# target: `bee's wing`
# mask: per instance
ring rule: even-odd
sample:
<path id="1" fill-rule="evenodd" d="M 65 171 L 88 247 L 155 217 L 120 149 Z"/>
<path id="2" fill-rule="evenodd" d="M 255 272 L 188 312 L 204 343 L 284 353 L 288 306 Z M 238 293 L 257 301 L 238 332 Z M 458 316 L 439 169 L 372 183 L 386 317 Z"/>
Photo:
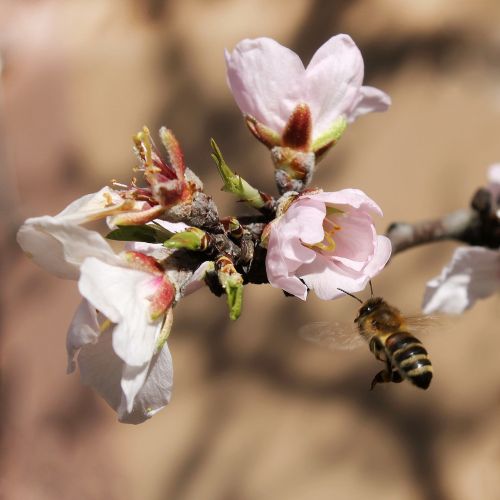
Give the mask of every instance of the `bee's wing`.
<path id="1" fill-rule="evenodd" d="M 307 340 L 332 350 L 352 350 L 362 345 L 366 342 L 360 335 L 355 327 L 344 323 L 336 322 L 314 322 L 302 326 L 299 330 L 299 336 Z"/>
<path id="2" fill-rule="evenodd" d="M 445 321 L 442 316 L 434 315 L 421 315 L 417 314 L 410 316 L 405 316 L 405 322 L 409 330 L 413 333 L 421 333 L 438 327 L 442 329 L 445 325 Z"/>

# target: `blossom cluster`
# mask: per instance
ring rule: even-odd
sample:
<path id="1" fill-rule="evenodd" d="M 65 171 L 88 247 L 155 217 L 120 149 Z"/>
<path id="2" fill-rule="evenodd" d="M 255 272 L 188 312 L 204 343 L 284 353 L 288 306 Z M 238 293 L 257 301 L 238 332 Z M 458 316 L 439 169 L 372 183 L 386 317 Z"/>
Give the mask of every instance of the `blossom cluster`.
<path id="1" fill-rule="evenodd" d="M 76 281 L 82 299 L 67 333 L 68 374 L 74 371 L 78 363 L 82 382 L 94 388 L 112 406 L 121 422 L 142 423 L 170 402 L 173 380 L 172 358 L 167 341 L 173 325 L 173 310 L 182 298 L 207 284 L 213 293 L 226 295 L 229 317 L 235 321 L 241 314 L 244 284 L 265 282 L 304 301 L 312 290 L 323 301 L 360 291 L 385 267 L 391 255 L 391 240 L 375 231 L 374 216 L 383 216 L 380 206 L 361 190 L 353 188 L 329 192 L 310 185 L 317 164 L 340 139 L 347 126 L 360 116 L 375 111 L 386 111 L 391 99 L 381 90 L 363 85 L 363 59 L 353 40 L 347 35 L 336 35 L 319 48 L 306 68 L 295 53 L 268 38 L 241 41 L 232 52 L 226 52 L 227 81 L 251 133 L 270 150 L 279 197 L 275 197 L 254 187 L 229 167 L 216 143 L 212 140 L 213 157 L 226 190 L 259 212 L 258 217 L 220 217 L 217 207 L 194 172 L 187 166 L 179 143 L 171 130 L 162 127 L 159 133 L 164 152 L 157 148 L 146 126 L 134 138 L 134 148 L 142 178 L 126 184 L 114 183 L 75 201 L 57 215 L 28 218 L 19 230 L 17 238 L 22 249 L 38 265 L 59 277 Z M 499 266 L 498 249 L 459 248 L 441 276 L 428 283 L 424 309 L 459 312 L 498 288 Z M 496 201 L 500 190 L 499 166 L 492 168 L 490 190 Z"/>

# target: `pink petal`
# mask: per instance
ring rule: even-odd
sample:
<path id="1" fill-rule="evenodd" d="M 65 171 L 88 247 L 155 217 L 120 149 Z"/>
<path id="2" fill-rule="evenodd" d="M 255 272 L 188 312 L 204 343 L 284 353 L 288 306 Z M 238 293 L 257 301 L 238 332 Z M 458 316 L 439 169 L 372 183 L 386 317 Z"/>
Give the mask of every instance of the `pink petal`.
<path id="1" fill-rule="evenodd" d="M 336 207 L 339 205 L 347 205 L 347 211 L 349 206 L 368 211 L 380 216 L 383 215 L 382 211 L 378 205 L 362 191 L 357 189 L 346 189 L 335 192 L 322 192 L 304 196 L 310 199 L 320 201 Z"/>
<path id="2" fill-rule="evenodd" d="M 304 76 L 304 67 L 299 57 L 291 50 L 268 38 L 258 38 L 252 40 L 246 39 L 238 43 L 232 52 L 225 51 L 228 84 L 241 111 L 254 117 L 261 123 L 275 131 L 281 133 L 290 115 L 297 104 L 301 101 Z"/>
<path id="3" fill-rule="evenodd" d="M 341 34 L 333 37 L 320 47 L 314 55 L 306 70 L 307 89 L 305 102 L 309 105 L 313 116 L 314 129 L 313 140 L 331 127 L 331 126 L 339 116 L 344 115 L 349 111 L 357 98 L 359 89 L 363 80 L 364 67 L 361 53 L 351 38 L 347 35 Z"/>
<path id="4" fill-rule="evenodd" d="M 280 288 L 304 300 L 307 298 L 307 287 L 296 277 L 291 274 L 288 264 L 283 256 L 277 231 L 271 229 L 271 234 L 269 240 L 266 261 L 266 273 L 270 284 L 275 287 Z"/>
<path id="5" fill-rule="evenodd" d="M 333 235 L 336 246 L 332 256 L 336 260 L 340 261 L 346 266 L 351 268 L 356 271 L 361 271 L 374 253 L 376 242 L 376 235 L 371 217 L 364 212 L 356 210 L 345 214 L 331 217 L 342 228 Z"/>
<path id="6" fill-rule="evenodd" d="M 280 219 L 279 223 L 282 227 L 286 227 L 287 233 L 289 237 L 292 235 L 301 239 L 304 243 L 313 244 L 317 243 L 323 240 L 324 234 L 323 225 L 323 221 L 326 215 L 326 208 L 323 202 L 319 202 L 311 197 L 303 197 L 294 202 L 285 214 L 282 221 Z"/>
<path id="7" fill-rule="evenodd" d="M 359 273 L 349 269 L 339 263 L 323 258 L 318 258 L 312 263 L 302 266 L 297 273 L 306 284 L 320 299 L 327 300 L 334 299 L 343 295 L 337 288 L 341 288 L 349 292 L 353 293 L 364 289 L 368 283 L 369 277 L 363 273 Z"/>
<path id="8" fill-rule="evenodd" d="M 386 237 L 382 235 L 378 235 L 376 239 L 376 243 L 375 252 L 372 258 L 363 270 L 363 274 L 367 275 L 371 279 L 376 275 L 384 268 L 388 261 L 391 255 L 392 251 L 392 246 L 390 240 Z"/>
<path id="9" fill-rule="evenodd" d="M 449 314 L 458 314 L 463 312 L 474 304 L 476 300 L 485 298 L 500 289 L 500 253 L 496 250 L 491 250 L 480 247 L 459 247 L 455 251 L 451 261 L 443 270 L 440 276 L 435 278 L 427 283 L 427 287 L 424 297 L 423 310 L 426 314 L 439 311 Z"/>
<path id="10" fill-rule="evenodd" d="M 376 88 L 368 86 L 362 86 L 359 91 L 357 96 L 350 108 L 346 113 L 346 118 L 349 124 L 360 116 L 372 112 L 383 112 L 387 110 L 391 104 L 391 98 L 384 92 Z"/>

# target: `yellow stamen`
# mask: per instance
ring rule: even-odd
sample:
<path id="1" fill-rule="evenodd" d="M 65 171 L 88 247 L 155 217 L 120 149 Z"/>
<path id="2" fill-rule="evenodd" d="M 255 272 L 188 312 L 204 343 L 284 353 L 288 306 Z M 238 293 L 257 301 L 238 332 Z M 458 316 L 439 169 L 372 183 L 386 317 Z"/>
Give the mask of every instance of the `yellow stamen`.
<path id="1" fill-rule="evenodd" d="M 324 226 L 328 225 L 331 228 L 328 230 L 324 230 L 324 240 L 314 244 L 301 243 L 305 246 L 309 248 L 314 250 L 318 250 L 326 252 L 332 252 L 336 249 L 336 244 L 333 238 L 333 236 L 337 231 L 341 230 L 341 227 L 330 220 L 325 218 L 324 222 Z M 325 239 L 327 243 L 323 243 Z"/>
<path id="2" fill-rule="evenodd" d="M 113 202 L 111 194 L 107 192 L 103 193 L 103 195 L 105 201 L 105 206 L 107 207 L 113 205 Z"/>
<path id="3" fill-rule="evenodd" d="M 112 322 L 108 319 L 107 319 L 103 321 L 103 322 L 100 326 L 99 331 L 101 334 L 103 333 L 112 326 Z"/>

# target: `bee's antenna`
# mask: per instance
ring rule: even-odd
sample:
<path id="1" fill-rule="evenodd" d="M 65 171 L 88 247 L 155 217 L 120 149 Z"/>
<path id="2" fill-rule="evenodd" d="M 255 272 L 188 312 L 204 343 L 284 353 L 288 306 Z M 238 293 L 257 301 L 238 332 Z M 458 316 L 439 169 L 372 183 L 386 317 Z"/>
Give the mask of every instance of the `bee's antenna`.
<path id="1" fill-rule="evenodd" d="M 345 294 L 350 296 L 356 300 L 361 303 L 363 303 L 363 301 L 354 295 L 342 289 L 338 288 L 337 289 Z"/>
<path id="2" fill-rule="evenodd" d="M 373 288 L 371 280 L 369 280 L 370 289 L 371 293 L 371 297 L 373 297 Z"/>

